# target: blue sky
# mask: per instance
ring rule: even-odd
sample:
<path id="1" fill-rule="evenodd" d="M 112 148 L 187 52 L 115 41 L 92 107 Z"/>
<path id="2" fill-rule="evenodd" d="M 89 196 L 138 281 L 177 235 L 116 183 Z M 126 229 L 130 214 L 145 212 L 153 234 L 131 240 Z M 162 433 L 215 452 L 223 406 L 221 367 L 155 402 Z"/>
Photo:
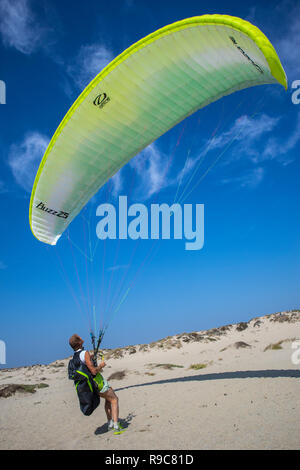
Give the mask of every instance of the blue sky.
<path id="1" fill-rule="evenodd" d="M 113 347 L 149 342 L 181 332 L 198 330 L 250 319 L 255 316 L 299 307 L 299 193 L 300 105 L 293 104 L 291 84 L 300 77 L 300 2 L 288 1 L 270 2 L 204 1 L 113 0 L 109 2 L 90 0 L 83 2 L 64 0 L 0 0 L 0 79 L 6 83 L 6 104 L 0 104 L 0 201 L 1 215 L 0 288 L 1 307 L 0 338 L 7 345 L 7 367 L 48 362 L 69 355 L 68 337 L 75 332 L 89 340 L 90 320 L 94 325 L 93 305 L 98 329 L 101 321 L 109 321 L 103 347 Z M 35 175 L 47 144 L 64 115 L 85 86 L 112 59 L 133 43 L 159 28 L 178 20 L 207 13 L 230 14 L 250 21 L 261 29 L 272 42 L 287 73 L 289 88 L 286 93 L 280 86 L 261 86 L 242 91 L 221 100 L 198 112 L 177 126 L 136 157 L 99 191 L 54 248 L 38 242 L 31 233 L 28 220 L 29 200 Z M 187 203 L 205 205 L 205 245 L 201 251 L 186 251 L 181 240 L 116 240 L 98 241 L 96 235 L 96 207 L 103 202 L 116 203 L 117 194 L 127 194 L 130 202 L 157 203 L 172 203 L 177 194 Z"/>

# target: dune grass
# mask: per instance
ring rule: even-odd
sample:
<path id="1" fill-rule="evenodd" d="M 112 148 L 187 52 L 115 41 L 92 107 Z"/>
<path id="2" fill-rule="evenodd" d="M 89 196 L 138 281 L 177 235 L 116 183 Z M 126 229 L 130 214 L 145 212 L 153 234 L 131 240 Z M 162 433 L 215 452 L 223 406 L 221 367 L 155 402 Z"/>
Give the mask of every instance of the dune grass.
<path id="1" fill-rule="evenodd" d="M 189 368 L 189 369 L 198 370 L 202 369 L 207 367 L 207 364 L 201 363 L 197 363 L 199 364 L 192 364 Z"/>

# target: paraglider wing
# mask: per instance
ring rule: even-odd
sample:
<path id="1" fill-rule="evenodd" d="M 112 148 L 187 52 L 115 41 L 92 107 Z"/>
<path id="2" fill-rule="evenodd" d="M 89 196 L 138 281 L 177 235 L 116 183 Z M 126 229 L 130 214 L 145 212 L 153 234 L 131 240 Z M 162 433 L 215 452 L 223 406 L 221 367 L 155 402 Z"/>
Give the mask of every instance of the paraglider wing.
<path id="1" fill-rule="evenodd" d="M 53 246 L 70 223 L 100 187 L 136 154 L 182 120 L 204 106 L 238 90 L 261 84 L 280 84 L 287 88 L 286 76 L 276 52 L 270 42 L 258 28 L 241 19 L 223 15 L 205 15 L 180 21 L 165 27 L 144 38 L 126 50 L 113 61 L 89 84 L 70 109 L 56 131 L 41 162 L 33 187 L 30 204 L 30 223 L 32 231 L 36 238 Z"/>

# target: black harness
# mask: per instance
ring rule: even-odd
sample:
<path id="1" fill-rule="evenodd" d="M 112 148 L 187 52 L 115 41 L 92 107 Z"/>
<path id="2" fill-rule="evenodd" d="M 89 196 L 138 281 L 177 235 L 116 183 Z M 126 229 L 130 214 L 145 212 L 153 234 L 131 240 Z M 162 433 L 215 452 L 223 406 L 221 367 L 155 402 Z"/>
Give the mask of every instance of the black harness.
<path id="1" fill-rule="evenodd" d="M 74 381 L 74 383 L 79 401 L 80 407 L 83 414 L 87 416 L 91 415 L 93 411 L 97 408 L 100 402 L 99 389 L 97 385 L 94 381 L 93 376 L 86 365 L 82 363 L 79 356 L 80 356 L 81 351 L 74 352 L 73 358 L 69 362 L 68 369 L 68 373 L 69 379 Z"/>

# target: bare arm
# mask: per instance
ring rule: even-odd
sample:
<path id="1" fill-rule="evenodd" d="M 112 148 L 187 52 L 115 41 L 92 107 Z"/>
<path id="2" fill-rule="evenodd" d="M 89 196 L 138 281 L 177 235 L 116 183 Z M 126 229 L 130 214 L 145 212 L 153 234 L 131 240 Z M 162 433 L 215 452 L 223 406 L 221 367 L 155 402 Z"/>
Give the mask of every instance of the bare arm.
<path id="1" fill-rule="evenodd" d="M 102 369 L 106 364 L 103 360 L 98 367 L 95 367 L 91 359 L 90 353 L 87 350 L 85 353 L 85 359 L 86 365 L 90 371 L 92 375 L 95 375 L 102 370 Z"/>

